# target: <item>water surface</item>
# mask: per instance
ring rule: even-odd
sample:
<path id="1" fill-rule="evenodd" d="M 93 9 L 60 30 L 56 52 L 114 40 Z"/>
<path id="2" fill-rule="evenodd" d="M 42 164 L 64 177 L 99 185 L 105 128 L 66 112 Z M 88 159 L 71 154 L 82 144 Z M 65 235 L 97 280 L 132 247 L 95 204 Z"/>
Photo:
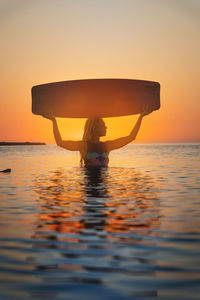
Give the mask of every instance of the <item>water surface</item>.
<path id="1" fill-rule="evenodd" d="M 78 153 L 64 150 L 53 145 L 43 146 L 0 146 L 0 169 L 12 168 L 11 174 L 0 174 L 0 299 L 92 299 L 113 299 L 117 300 L 142 299 L 199 299 L 200 287 L 200 170 L 200 144 L 136 144 L 111 152 L 109 168 L 98 171 L 93 171 L 80 168 Z"/>

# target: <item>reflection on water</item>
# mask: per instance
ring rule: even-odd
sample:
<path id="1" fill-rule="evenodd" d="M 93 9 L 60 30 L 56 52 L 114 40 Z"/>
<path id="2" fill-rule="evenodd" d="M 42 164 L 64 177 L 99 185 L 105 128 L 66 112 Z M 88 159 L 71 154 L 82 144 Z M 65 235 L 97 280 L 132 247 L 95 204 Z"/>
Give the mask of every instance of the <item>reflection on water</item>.
<path id="1" fill-rule="evenodd" d="M 82 216 L 81 221 L 82 226 L 81 227 L 82 231 L 87 229 L 91 229 L 100 231 L 101 230 L 103 231 L 107 223 L 107 211 L 106 200 L 109 196 L 107 190 L 106 184 L 107 168 L 83 168 L 82 173 L 84 180 L 82 186 L 83 190 L 84 206 L 84 212 Z"/>
<path id="2" fill-rule="evenodd" d="M 149 235 L 151 230 L 159 226 L 159 189 L 155 187 L 153 181 L 150 176 L 143 176 L 133 169 L 128 170 L 125 177 L 122 175 L 123 169 L 113 168 L 115 170 L 104 168 L 98 169 L 86 168 L 79 170 L 77 168 L 77 174 L 73 174 L 59 169 L 50 176 L 42 177 L 38 177 L 34 182 L 35 186 L 35 190 L 39 196 L 39 200 L 41 207 L 37 227 L 41 228 L 45 231 L 65 232 L 82 234 L 89 229 L 97 231 L 105 231 L 109 233 L 115 232 L 118 233 L 122 232 L 126 233 L 133 232 L 138 229 L 148 230 Z"/>
<path id="3" fill-rule="evenodd" d="M 34 188 L 39 196 L 40 209 L 35 226 L 35 232 L 32 238 L 49 241 L 45 243 L 40 243 L 39 247 L 59 249 L 62 257 L 68 259 L 60 264 L 48 264 L 46 260 L 35 268 L 40 271 L 50 271 L 53 278 L 59 280 L 58 273 L 62 275 L 62 281 L 96 284 L 106 284 L 105 278 L 115 274 L 127 276 L 139 276 L 152 275 L 156 272 L 151 268 L 152 262 L 148 257 L 151 253 L 150 248 L 144 258 L 141 250 L 135 252 L 132 248 L 128 249 L 126 245 L 135 247 L 146 244 L 146 239 L 151 244 L 149 240 L 153 230 L 159 227 L 161 216 L 159 212 L 159 191 L 154 185 L 153 179 L 149 176 L 145 176 L 133 169 L 126 170 L 126 176 L 123 176 L 123 168 L 108 168 L 84 168 L 80 170 L 76 168 L 76 173 L 66 172 L 60 169 L 48 176 L 38 176 L 34 182 Z M 158 292 L 150 289 L 143 291 L 137 291 L 137 295 L 156 296 Z M 33 243 L 33 247 L 38 247 L 38 243 Z"/>
<path id="4" fill-rule="evenodd" d="M 199 292 L 200 268 L 199 248 L 200 249 L 199 188 L 200 174 L 198 165 L 200 161 L 200 145 L 160 145 L 132 145 L 111 155 L 109 168 L 95 169 L 80 168 L 76 166 L 79 160 L 74 154 L 52 146 L 40 147 L 26 147 L 0 148 L 1 155 L 4 159 L 0 169 L 11 166 L 13 171 L 9 174 L 0 174 L 0 200 L 0 300 L 37 299 L 85 299 L 89 300 L 114 299 L 119 300 L 142 299 L 198 299 Z"/>

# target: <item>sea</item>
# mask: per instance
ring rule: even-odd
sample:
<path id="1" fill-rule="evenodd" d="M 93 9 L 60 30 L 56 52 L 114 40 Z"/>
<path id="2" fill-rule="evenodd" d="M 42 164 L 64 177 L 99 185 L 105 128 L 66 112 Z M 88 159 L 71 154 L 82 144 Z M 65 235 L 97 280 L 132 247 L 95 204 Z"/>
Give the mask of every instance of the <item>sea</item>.
<path id="1" fill-rule="evenodd" d="M 185 300 L 200 299 L 200 143 L 163 143 L 145 144 L 135 143 L 110 153 L 110 163 L 108 168 L 96 169 L 88 169 L 81 167 L 79 153 L 65 150 L 55 145 L 0 146 L 0 170 L 11 168 L 12 173 L 0 173 L 0 300 L 42 299 L 63 300 L 90 300 L 175 299 Z"/>

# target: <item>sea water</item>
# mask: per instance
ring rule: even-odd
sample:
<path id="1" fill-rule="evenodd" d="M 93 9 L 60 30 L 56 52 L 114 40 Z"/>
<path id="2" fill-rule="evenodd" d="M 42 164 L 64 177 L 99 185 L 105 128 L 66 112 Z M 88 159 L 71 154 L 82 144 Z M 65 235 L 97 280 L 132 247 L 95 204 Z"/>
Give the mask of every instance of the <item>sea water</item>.
<path id="1" fill-rule="evenodd" d="M 0 173 L 0 299 L 52 299 L 103 300 L 156 299 L 200 299 L 200 144 L 132 144 L 111 153 L 109 168 L 92 171 L 80 167 L 78 153 L 64 150 L 54 145 L 40 146 L 0 146 L 0 170 L 12 168 L 11 174 Z"/>

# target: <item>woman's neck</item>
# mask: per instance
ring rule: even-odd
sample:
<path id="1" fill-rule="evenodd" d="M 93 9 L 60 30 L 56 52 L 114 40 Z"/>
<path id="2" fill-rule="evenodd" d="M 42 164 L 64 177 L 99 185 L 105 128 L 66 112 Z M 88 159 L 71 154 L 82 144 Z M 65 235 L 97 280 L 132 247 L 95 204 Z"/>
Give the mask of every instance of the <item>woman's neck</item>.
<path id="1" fill-rule="evenodd" d="M 93 136 L 90 142 L 96 143 L 100 142 L 100 137 L 98 136 Z"/>

